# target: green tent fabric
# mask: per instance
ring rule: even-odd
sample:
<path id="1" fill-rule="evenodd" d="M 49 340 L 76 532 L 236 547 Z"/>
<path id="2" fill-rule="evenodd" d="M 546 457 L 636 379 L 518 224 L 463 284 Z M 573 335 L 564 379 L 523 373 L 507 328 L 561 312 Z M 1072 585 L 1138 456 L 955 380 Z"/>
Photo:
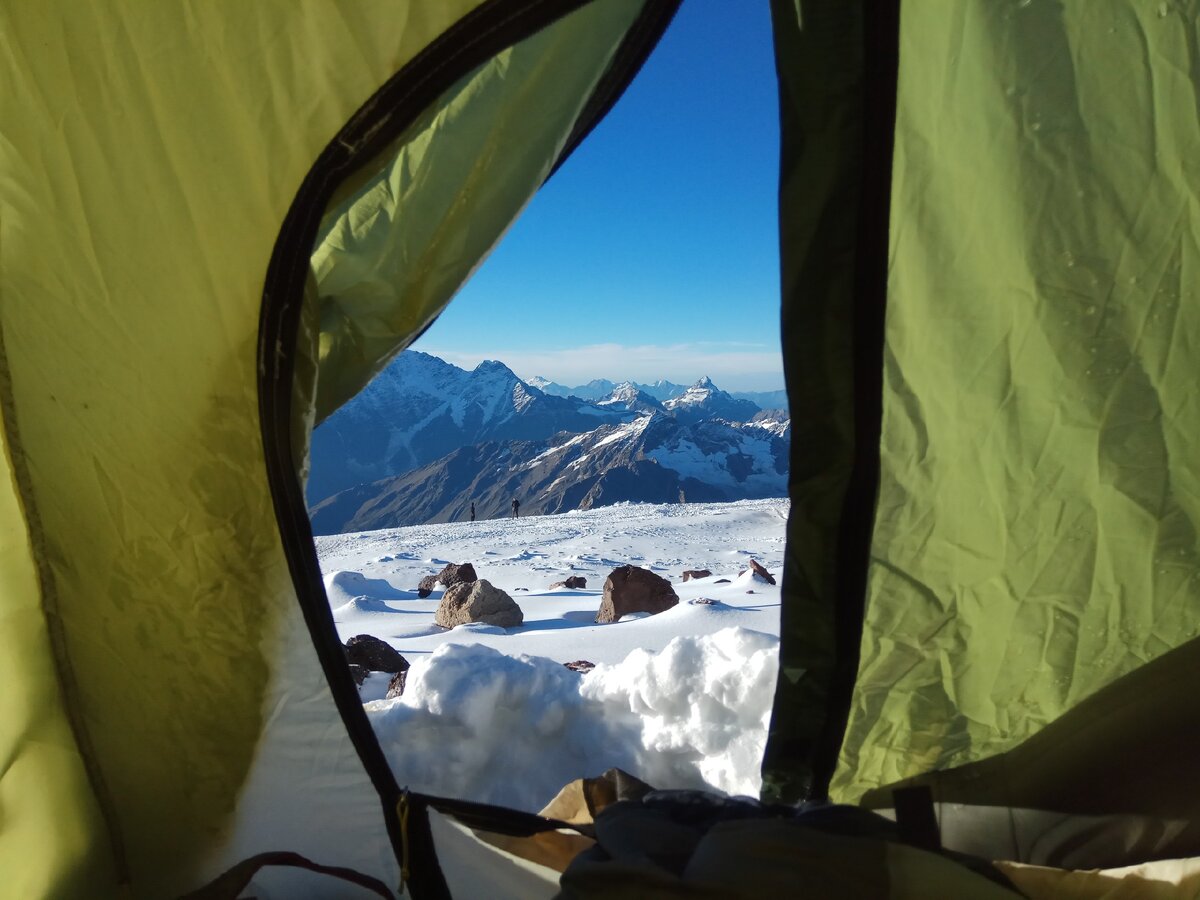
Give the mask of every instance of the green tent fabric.
<path id="1" fill-rule="evenodd" d="M 311 258 L 319 296 L 320 343 L 316 417 L 318 422 L 354 395 L 404 346 L 428 325 L 487 254 L 551 170 L 600 73 L 642 6 L 641 0 L 612 0 L 591 6 L 499 55 L 463 78 L 429 108 L 356 177 L 354 185 L 326 210 Z"/>
<path id="2" fill-rule="evenodd" d="M 852 800 L 866 788 L 987 758 L 1016 747 L 1106 685 L 1200 635 L 1200 472 L 1193 447 L 1200 423 L 1195 384 L 1200 333 L 1200 217 L 1200 60 L 1197 4 L 1031 3 L 1012 7 L 962 3 L 950 17 L 922 3 L 904 6 L 892 207 L 881 475 L 861 666 L 834 793 Z"/>
<path id="3" fill-rule="evenodd" d="M 5 473 L 0 493 L 0 876 L 15 897 L 177 897 L 263 851 L 286 851 L 399 884 L 399 795 L 340 658 L 304 513 L 301 483 L 311 426 L 349 398 L 435 318 L 549 174 L 619 93 L 674 8 L 656 0 L 413 0 L 409 3 L 81 4 L 55 0 L 0 8 L 0 442 Z M 1200 155 L 1200 3 L 1079 0 L 907 5 L 773 0 L 783 133 L 780 209 L 784 347 L 794 429 L 781 671 L 763 778 L 767 798 L 886 799 L 889 784 L 923 779 L 974 802 L 1059 806 L 1063 755 L 1036 752 L 1055 726 L 1088 729 L 1108 696 L 1130 697 L 1166 665 L 1188 669 L 1200 628 L 1200 474 L 1187 439 L 1200 428 L 1193 384 L 1200 348 L 1198 170 Z M 414 867 L 414 894 L 438 886 L 431 846 L 453 872 L 452 829 L 434 819 Z M 1113 812 L 1159 814 L 1164 784 L 1152 778 Z M 331 896 L 328 882 L 280 879 L 285 896 Z M 1116 749 L 1081 747 L 1096 772 Z"/>

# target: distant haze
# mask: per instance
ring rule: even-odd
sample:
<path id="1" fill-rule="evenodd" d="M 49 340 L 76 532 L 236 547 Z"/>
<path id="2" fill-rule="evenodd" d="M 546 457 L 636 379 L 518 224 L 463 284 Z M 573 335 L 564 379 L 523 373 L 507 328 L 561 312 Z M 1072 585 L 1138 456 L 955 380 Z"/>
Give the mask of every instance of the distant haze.
<path id="1" fill-rule="evenodd" d="M 727 391 L 780 391 L 784 386 L 779 345 L 739 343 L 706 343 L 628 346 L 616 344 L 596 344 L 571 348 L 536 350 L 508 350 L 493 348 L 486 353 L 439 348 L 420 342 L 419 349 L 465 369 L 472 369 L 485 359 L 501 359 L 524 380 L 539 376 L 564 385 L 584 384 L 599 377 L 619 382 L 627 380 L 648 383 L 665 380 L 688 385 L 707 375 Z"/>

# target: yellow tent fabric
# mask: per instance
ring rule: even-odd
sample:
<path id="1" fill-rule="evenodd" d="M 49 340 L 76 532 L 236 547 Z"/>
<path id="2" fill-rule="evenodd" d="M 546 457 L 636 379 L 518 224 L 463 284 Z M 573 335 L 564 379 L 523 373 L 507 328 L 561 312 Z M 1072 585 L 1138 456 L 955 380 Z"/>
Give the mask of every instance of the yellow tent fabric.
<path id="1" fill-rule="evenodd" d="M 85 883 L 93 897 L 112 893 L 114 871 L 154 897 L 189 885 L 189 872 L 226 832 L 265 718 L 271 651 L 293 611 L 293 593 L 278 543 L 259 447 L 254 349 L 263 272 L 284 211 L 320 149 L 372 90 L 474 3 L 422 4 L 397 11 L 392 4 L 315 5 L 300 15 L 291 3 L 264 3 L 191 7 L 131 2 L 81 6 L 74 3 L 13 4 L 0 11 L 0 58 L 6 87 L 0 100 L 0 217 L 0 318 L 6 355 L 5 416 L 9 455 L 25 460 L 16 473 L 26 528 L 8 516 L 9 534 L 28 533 L 41 574 L 40 591 L 10 590 L 1 596 L 6 621 L 32 605 L 44 608 L 73 675 L 69 696 L 28 708 L 26 725 L 6 733 L 5 758 L 41 755 L 38 732 L 64 734 L 62 706 L 74 710 L 110 807 L 111 835 L 104 837 L 76 761 L 64 777 L 34 781 L 6 764 L 3 791 L 41 791 L 42 828 L 5 826 L 0 845 L 25 896 L 68 896 Z M 16 671 L 8 684 L 46 690 L 47 629 L 30 621 L 27 644 L 41 663 Z M 328 699 L 305 698 L 334 714 Z"/>
<path id="2" fill-rule="evenodd" d="M 111 897 L 122 883 L 138 897 L 175 896 L 254 851 L 285 848 L 395 881 L 397 873 L 377 797 L 344 731 L 303 624 L 280 540 L 262 456 L 255 357 L 264 274 L 287 210 L 321 150 L 378 87 L 476 6 L 477 2 L 313 4 L 272 3 L 179 5 L 118 2 L 9 4 L 0 14 L 0 331 L 4 352 L 0 380 L 6 476 L 0 497 L 4 697 L 0 715 L 0 867 L 13 897 Z M 492 67 L 492 101 L 521 103 L 521 86 L 558 76 L 570 98 L 547 126 L 518 186 L 511 180 L 470 265 L 492 244 L 553 164 L 584 102 L 640 4 L 618 0 L 585 12 L 540 74 L 511 52 Z M 329 860 L 328 822 L 343 832 L 339 859 Z M 463 114 L 460 122 L 484 138 L 493 127 Z M 283 774 L 300 769 L 313 777 L 289 785 Z M 504 181 L 504 172 L 477 166 L 477 175 Z M 566 65 L 569 42 L 580 65 Z M 457 285 L 445 282 L 437 304 Z"/>

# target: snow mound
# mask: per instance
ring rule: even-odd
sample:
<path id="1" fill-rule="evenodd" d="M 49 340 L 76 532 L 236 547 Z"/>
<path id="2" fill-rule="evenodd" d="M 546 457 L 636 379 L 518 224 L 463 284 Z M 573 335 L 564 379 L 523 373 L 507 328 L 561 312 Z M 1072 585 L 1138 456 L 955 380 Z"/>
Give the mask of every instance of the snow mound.
<path id="1" fill-rule="evenodd" d="M 361 613 L 377 613 L 390 614 L 398 612 L 384 601 L 374 597 L 360 596 L 352 599 L 348 602 L 333 608 L 334 621 L 339 621 L 348 616 Z"/>
<path id="2" fill-rule="evenodd" d="M 463 634 L 480 634 L 505 635 L 509 632 L 504 628 L 483 622 L 468 622 L 461 625 L 457 626 Z"/>
<path id="3" fill-rule="evenodd" d="M 742 628 L 728 628 L 700 638 L 675 638 L 659 654 L 637 649 L 618 665 L 599 666 L 588 675 L 583 686 L 584 696 L 601 700 L 610 708 L 621 704 L 640 719 L 644 752 L 695 768 L 705 784 L 727 793 L 757 795 L 761 784 L 760 768 L 770 716 L 778 665 L 778 638 Z M 684 787 L 664 779 L 647 779 L 657 787 Z M 674 773 L 687 781 L 692 775 L 684 767 Z"/>
<path id="4" fill-rule="evenodd" d="M 411 598 L 412 594 L 396 589 L 388 580 L 381 578 L 368 578 L 358 571 L 336 571 L 324 576 L 325 589 L 331 605 L 335 607 L 342 606 L 358 598 L 366 597 L 382 600 Z"/>
<path id="5" fill-rule="evenodd" d="M 615 665 L 600 665 L 582 677 L 547 657 L 509 656 L 486 646 L 447 644 L 412 663 L 403 698 L 367 703 L 365 708 L 399 782 L 420 791 L 506 805 L 531 811 L 539 810 L 567 782 L 617 766 L 660 788 L 710 788 L 733 794 L 756 794 L 777 669 L 778 638 L 741 628 L 728 628 L 702 637 L 675 637 L 659 653 L 637 650 Z"/>

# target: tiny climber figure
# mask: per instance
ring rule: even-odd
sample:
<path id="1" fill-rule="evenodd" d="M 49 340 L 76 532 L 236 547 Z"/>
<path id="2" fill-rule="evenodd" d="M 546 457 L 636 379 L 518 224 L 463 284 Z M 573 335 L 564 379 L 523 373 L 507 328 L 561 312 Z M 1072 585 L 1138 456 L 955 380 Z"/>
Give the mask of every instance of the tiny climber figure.
<path id="1" fill-rule="evenodd" d="M 519 518 L 519 508 L 520 504 L 518 499 L 514 498 L 511 504 L 512 514 L 513 518 Z"/>
<path id="2" fill-rule="evenodd" d="M 470 507 L 470 521 L 475 521 L 476 517 L 475 505 L 474 502 L 471 502 Z"/>

